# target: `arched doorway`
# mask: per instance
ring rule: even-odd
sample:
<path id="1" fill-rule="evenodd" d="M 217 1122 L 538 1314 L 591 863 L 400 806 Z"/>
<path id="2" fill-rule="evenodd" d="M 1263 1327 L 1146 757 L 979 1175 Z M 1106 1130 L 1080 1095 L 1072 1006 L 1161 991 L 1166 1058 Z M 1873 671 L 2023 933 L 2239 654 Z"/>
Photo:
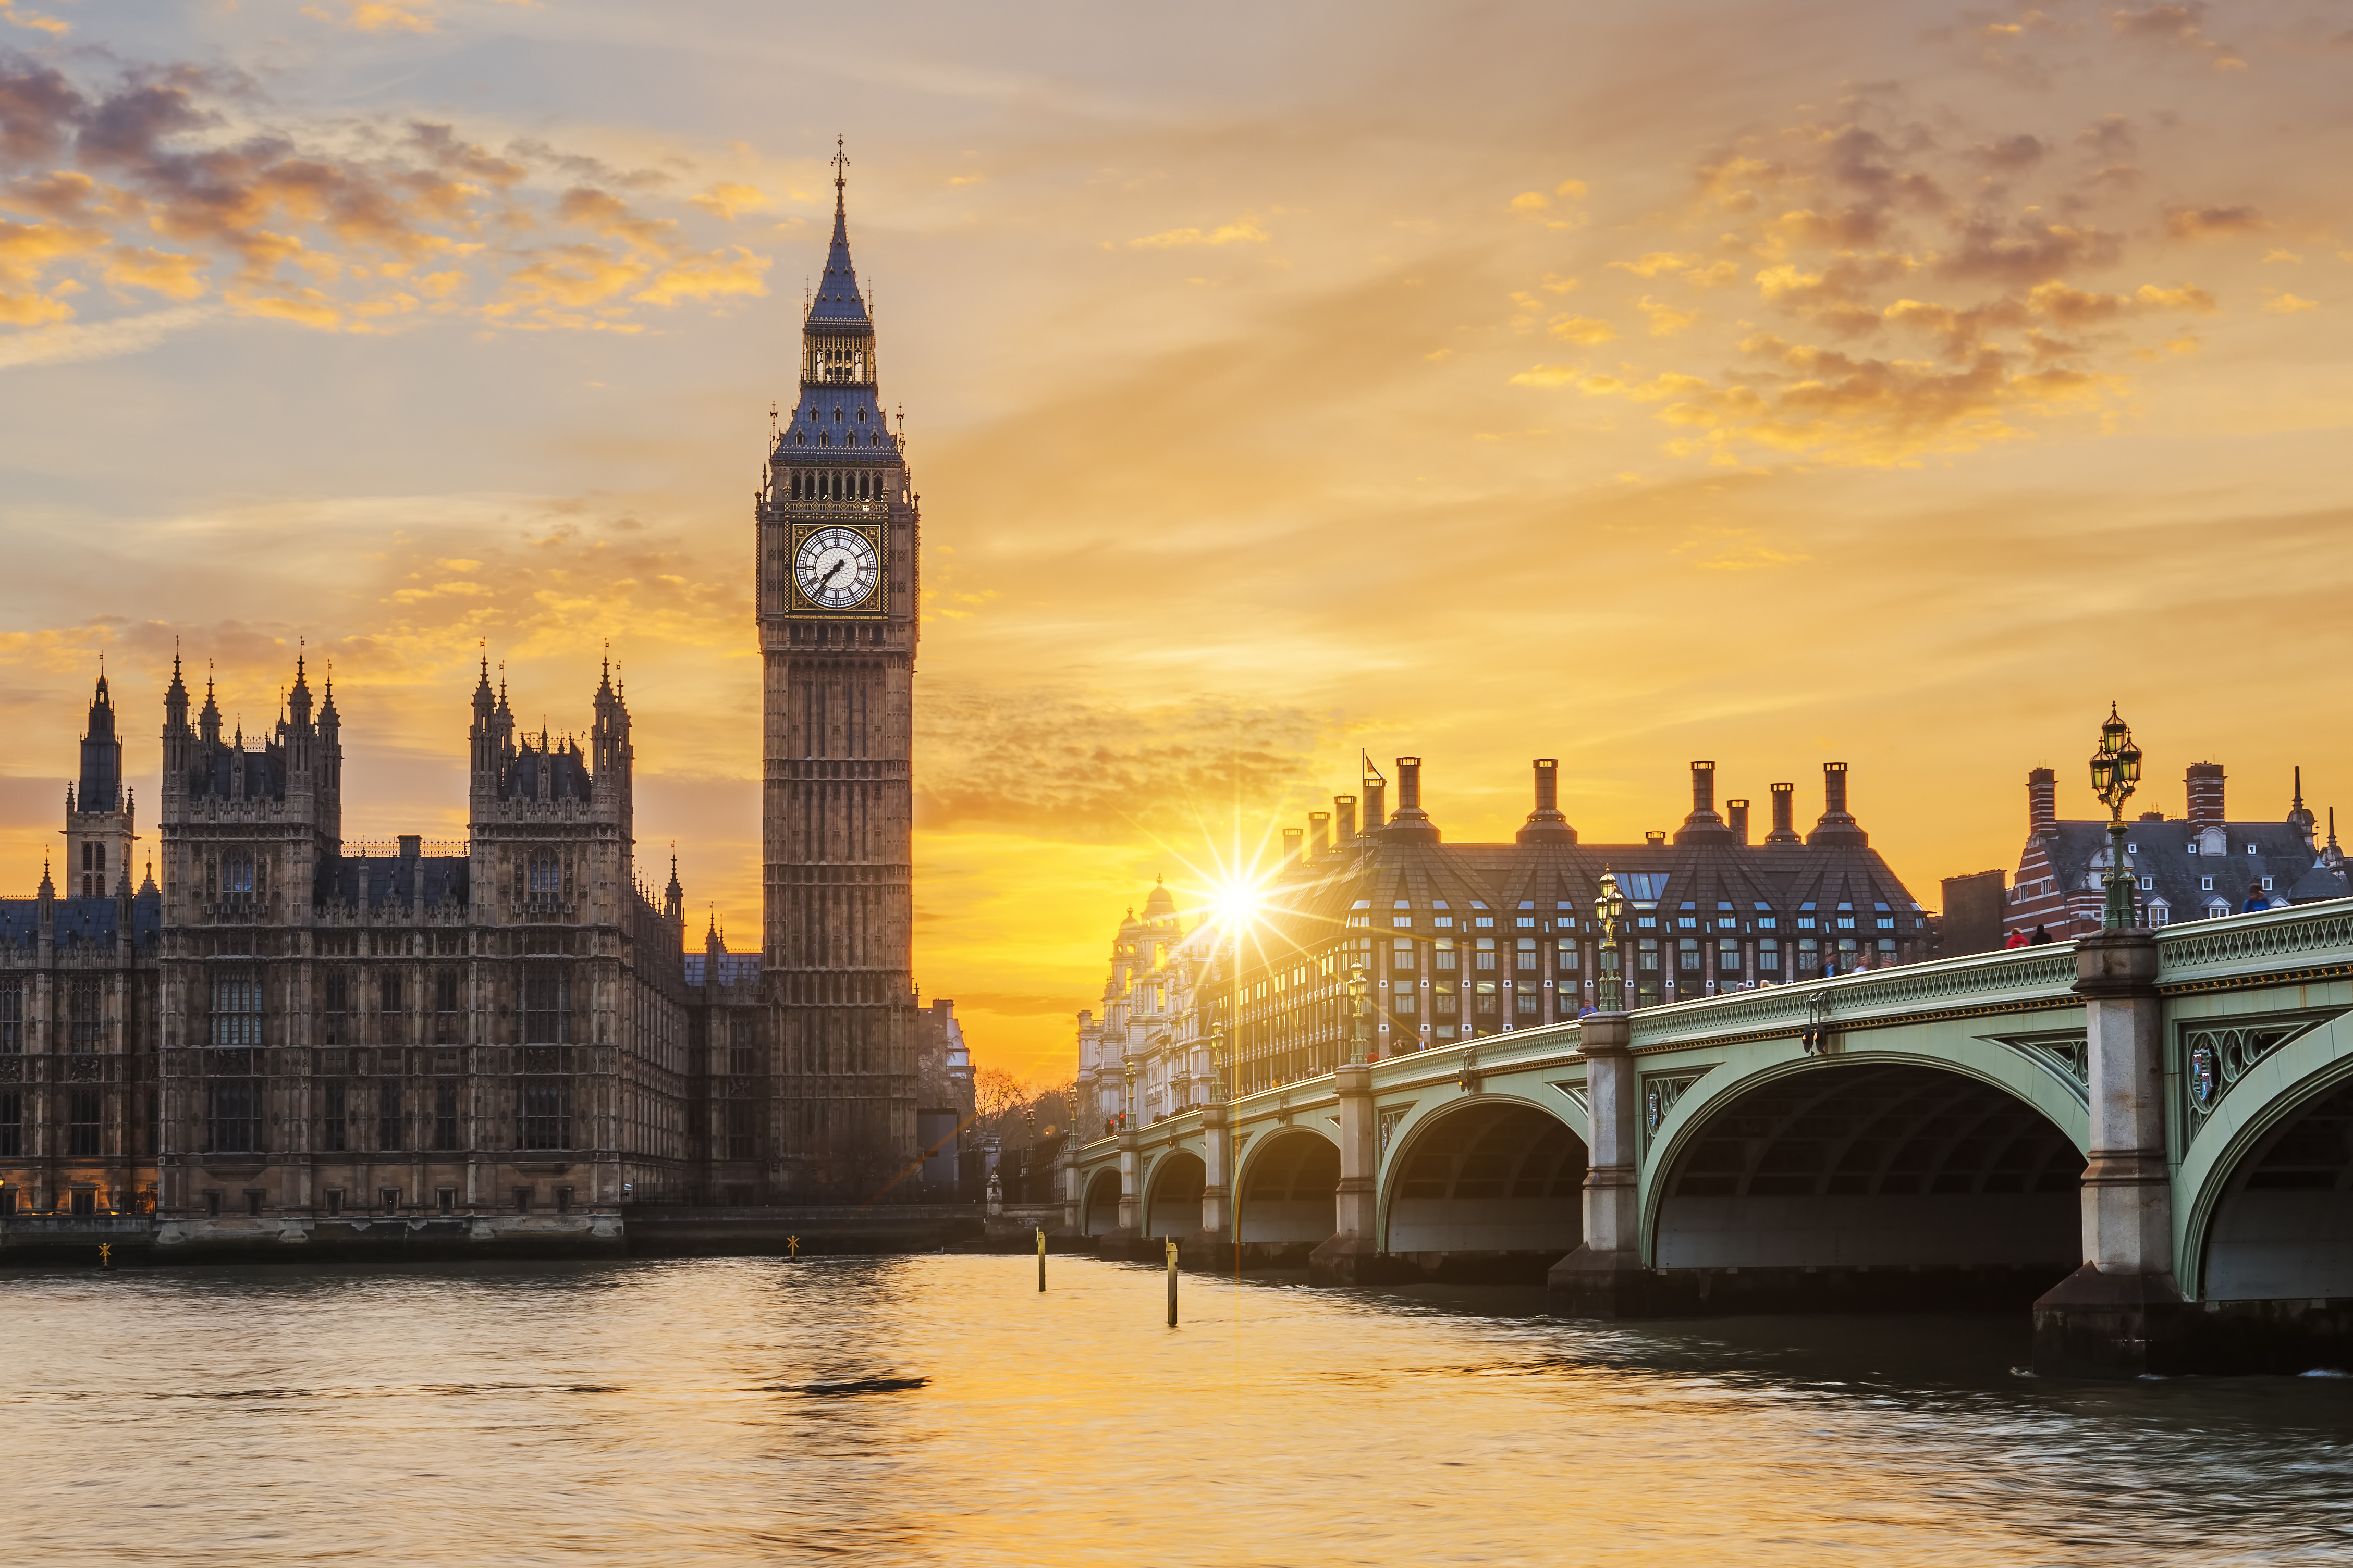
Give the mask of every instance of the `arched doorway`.
<path id="1" fill-rule="evenodd" d="M 2067 1136 L 2039 1111 L 2002 1089 L 1951 1070 L 1905 1063 L 1828 1064 L 1780 1077 L 1736 1095 L 1690 1131 L 1655 1205 L 1654 1258 L 1661 1269 L 1820 1270 L 1884 1270 L 1913 1279 L 1904 1289 L 1924 1301 L 1958 1302 L 1948 1280 L 1932 1285 L 1918 1270 L 2008 1270 L 1971 1283 L 1964 1297 L 2038 1291 L 2073 1270 L 2080 1258 L 2079 1179 L 2085 1160 Z"/>
<path id="2" fill-rule="evenodd" d="M 1107 1168 L 1097 1171 L 1085 1186 L 1082 1218 L 1082 1233 L 1089 1236 L 1106 1236 L 1117 1228 L 1120 1194 L 1120 1178 L 1116 1170 Z"/>
<path id="3" fill-rule="evenodd" d="M 2319 1094 L 2262 1137 L 2231 1173 L 2206 1234 L 2202 1296 L 2209 1300 L 2310 1299 L 2353 1296 L 2353 1081 Z"/>
<path id="4" fill-rule="evenodd" d="M 1576 1248 L 1581 1238 L 1581 1190 L 1588 1161 L 1584 1141 L 1560 1121 L 1529 1106 L 1504 1100 L 1472 1101 L 1438 1115 L 1415 1133 L 1399 1159 L 1388 1205 L 1386 1250 L 1394 1254 L 1539 1254 L 1546 1262 Z"/>
<path id="5" fill-rule="evenodd" d="M 1239 1239 L 1245 1244 L 1317 1244 L 1334 1235 L 1336 1220 L 1335 1196 L 1340 1171 L 1338 1148 L 1313 1132 L 1293 1129 L 1272 1133 L 1264 1146 L 1253 1152 L 1245 1170 L 1237 1216 Z"/>
<path id="6" fill-rule="evenodd" d="M 1165 1154 L 1152 1168 L 1147 1184 L 1145 1234 L 1148 1237 L 1189 1237 L 1200 1231 L 1206 1172 L 1202 1158 L 1187 1151 L 1176 1150 Z"/>

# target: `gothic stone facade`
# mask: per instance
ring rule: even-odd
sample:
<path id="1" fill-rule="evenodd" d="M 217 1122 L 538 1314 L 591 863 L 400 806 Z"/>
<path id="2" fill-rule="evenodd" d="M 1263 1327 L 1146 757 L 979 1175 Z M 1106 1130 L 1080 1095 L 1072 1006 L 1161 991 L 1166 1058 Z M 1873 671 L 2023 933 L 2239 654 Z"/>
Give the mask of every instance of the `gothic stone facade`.
<path id="1" fill-rule="evenodd" d="M 159 854 L 142 888 L 129 885 L 130 821 L 111 695 L 101 681 L 68 817 L 69 889 L 105 863 L 111 891 L 59 895 L 49 875 L 33 900 L 0 900 L 0 1205 L 18 1214 L 153 1214 L 160 1242 L 396 1241 L 418 1230 L 452 1237 L 617 1237 L 625 1203 L 712 1199 L 762 1149 L 723 1136 L 741 1121 L 705 1113 L 738 1057 L 707 1051 L 709 996 L 688 986 L 676 869 L 658 902 L 634 869 L 630 716 L 607 672 L 582 740 L 522 734 L 484 668 L 472 700 L 468 840 L 442 847 L 408 836 L 377 846 L 343 837 L 341 722 L 330 685 L 317 709 L 299 659 L 281 717 L 263 738 L 225 733 L 214 689 L 195 714 L 177 665 L 164 704 Z"/>
<path id="2" fill-rule="evenodd" d="M 2137 923 L 2152 927 L 2347 896 L 2348 889 L 2331 816 L 2326 844 L 2316 842 L 2316 817 L 2304 802 L 2297 769 L 2289 809 L 2281 821 L 2232 820 L 2226 814 L 2226 772 L 2220 763 L 2189 763 L 2184 775 L 2186 815 L 2169 819 L 2158 810 L 2142 813 L 2129 823 L 2125 859 L 2134 883 Z M 2039 767 L 2028 775 L 2029 832 L 2002 913 L 2004 932 L 2030 936 L 2039 928 L 2062 941 L 2100 929 L 2111 853 L 2106 819 L 2060 819 L 2057 809 L 2057 773 Z"/>

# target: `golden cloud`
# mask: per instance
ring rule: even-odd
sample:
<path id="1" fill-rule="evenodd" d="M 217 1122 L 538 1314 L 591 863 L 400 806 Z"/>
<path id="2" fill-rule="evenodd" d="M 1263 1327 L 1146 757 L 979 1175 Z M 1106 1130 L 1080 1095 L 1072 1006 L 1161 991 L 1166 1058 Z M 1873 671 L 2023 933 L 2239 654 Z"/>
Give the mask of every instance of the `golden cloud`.
<path id="1" fill-rule="evenodd" d="M 753 185 L 723 182 L 691 198 L 693 205 L 731 222 L 744 213 L 769 210 L 775 206 L 775 201 Z"/>
<path id="2" fill-rule="evenodd" d="M 2253 206 L 2235 205 L 2196 208 L 2176 208 L 2166 213 L 2167 231 L 2176 238 L 2197 239 L 2256 232 L 2269 226 Z"/>
<path id="3" fill-rule="evenodd" d="M 1617 335 L 1607 321 L 1582 316 L 1564 315 L 1554 318 L 1547 325 L 1546 331 L 1551 336 L 1582 345 L 1594 345 L 1610 341 Z"/>
<path id="4" fill-rule="evenodd" d="M 758 256 L 742 247 L 730 247 L 705 255 L 685 257 L 670 264 L 648 288 L 631 297 L 637 300 L 670 307 L 685 300 L 707 300 L 728 296 L 765 296 L 767 292 L 764 276 L 771 265 L 770 258 Z"/>
<path id="5" fill-rule="evenodd" d="M 1247 215 L 1230 223 L 1205 231 L 1198 227 L 1174 229 L 1129 240 L 1128 247 L 1135 248 L 1165 248 L 1200 246 L 1215 247 L 1236 243 L 1267 243 L 1271 237 L 1261 228 L 1254 215 Z"/>
<path id="6" fill-rule="evenodd" d="M 111 252 L 102 278 L 110 286 L 118 289 L 136 288 L 178 300 L 191 300 L 204 294 L 203 258 L 195 256 L 119 245 Z"/>
<path id="7" fill-rule="evenodd" d="M 68 24 L 57 18 L 22 8 L 12 0 L 0 0 L 0 20 L 16 26 L 61 36 L 71 30 Z"/>
<path id="8" fill-rule="evenodd" d="M 0 60 L 0 206 L 37 221 L 0 220 L 0 321 L 43 330 L 74 314 L 64 297 L 100 282 L 121 301 L 138 290 L 181 301 L 201 298 L 226 259 L 233 313 L 330 330 L 381 331 L 398 320 L 455 314 L 509 328 L 632 331 L 634 312 L 763 294 L 768 261 L 740 247 L 695 247 L 680 216 L 646 209 L 669 176 L 618 170 L 538 142 L 521 141 L 497 153 L 447 125 L 426 121 L 250 132 L 257 89 L 247 80 L 189 66 L 135 69 L 112 83 L 88 87 L 50 64 Z M 767 202 L 753 185 L 721 182 L 679 202 L 673 213 L 720 223 Z M 530 245 L 529 235 L 550 226 L 588 230 L 586 242 Z M 356 6 L 341 18 L 355 26 L 409 26 Z M 391 7 L 416 23 L 430 22 L 433 6 Z"/>

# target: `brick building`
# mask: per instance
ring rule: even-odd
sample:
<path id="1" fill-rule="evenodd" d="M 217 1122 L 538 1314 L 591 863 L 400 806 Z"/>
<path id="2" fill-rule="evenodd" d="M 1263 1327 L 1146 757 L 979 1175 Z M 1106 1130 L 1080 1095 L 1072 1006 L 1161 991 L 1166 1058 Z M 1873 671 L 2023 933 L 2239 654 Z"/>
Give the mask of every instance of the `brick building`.
<path id="1" fill-rule="evenodd" d="M 2186 816 L 2168 819 L 2159 811 L 2144 812 L 2127 825 L 2126 868 L 2134 876 L 2137 921 L 2151 927 L 2240 912 L 2251 899 L 2267 908 L 2346 894 L 2333 824 L 2326 845 L 2316 842 L 2316 816 L 2303 802 L 2298 770 L 2284 819 L 2267 821 L 2232 820 L 2226 811 L 2226 776 L 2221 763 L 2191 763 L 2185 773 Z M 2028 832 L 2003 915 L 2004 932 L 2031 934 L 2040 927 L 2062 941 L 2100 929 L 2111 852 L 2105 818 L 2060 819 L 2057 810 L 2057 778 L 2054 770 L 2037 767 L 2027 775 Z"/>

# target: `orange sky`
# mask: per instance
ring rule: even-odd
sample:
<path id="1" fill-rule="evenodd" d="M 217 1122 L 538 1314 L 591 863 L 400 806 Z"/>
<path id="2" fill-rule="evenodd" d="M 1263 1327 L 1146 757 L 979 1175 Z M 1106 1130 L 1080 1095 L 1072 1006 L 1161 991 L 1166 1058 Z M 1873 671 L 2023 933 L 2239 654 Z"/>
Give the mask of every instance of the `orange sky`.
<path id="1" fill-rule="evenodd" d="M 2179 812 L 2181 767 L 2210 755 L 2230 766 L 2235 815 L 2284 815 L 2292 764 L 2324 808 L 2353 782 L 2327 693 L 2348 651 L 2347 287 L 2348 18 L 2329 4 L 1375 5 L 871 7 L 849 37 L 816 9 L 435 0 L 195 4 L 122 20 L 85 4 L 0 4 L 0 446 L 10 571 L 0 584 L 0 880 L 28 889 L 53 834 L 90 679 L 104 650 L 148 781 L 172 645 L 217 666 L 226 710 L 265 724 L 300 637 L 337 671 L 353 837 L 459 826 L 470 666 L 486 637 L 524 716 L 579 729 L 608 637 L 637 716 L 640 863 L 677 845 L 691 905 L 756 930 L 757 691 L 746 528 L 771 401 L 790 401 L 800 283 L 819 264 L 833 133 L 849 138 L 853 249 L 879 304 L 883 395 L 904 410 L 926 527 L 918 727 L 918 973 L 926 994 L 955 996 L 984 1062 L 1059 1076 L 1120 913 L 1151 881 L 1351 787 L 1356 749 L 1427 758 L 1427 805 L 1451 836 L 1503 836 L 1525 812 L 1528 758 L 1561 757 L 1563 806 L 1588 841 L 1627 839 L 1681 816 L 1688 760 L 1714 757 L 1726 796 L 1794 778 L 1810 816 L 1821 760 L 1845 759 L 1873 840 L 1932 906 L 1938 877 L 2015 862 L 2027 767 L 2058 764 L 2069 812 L 2090 812 L 2080 761 L 2113 698 L 2149 752 L 2148 807 Z"/>

